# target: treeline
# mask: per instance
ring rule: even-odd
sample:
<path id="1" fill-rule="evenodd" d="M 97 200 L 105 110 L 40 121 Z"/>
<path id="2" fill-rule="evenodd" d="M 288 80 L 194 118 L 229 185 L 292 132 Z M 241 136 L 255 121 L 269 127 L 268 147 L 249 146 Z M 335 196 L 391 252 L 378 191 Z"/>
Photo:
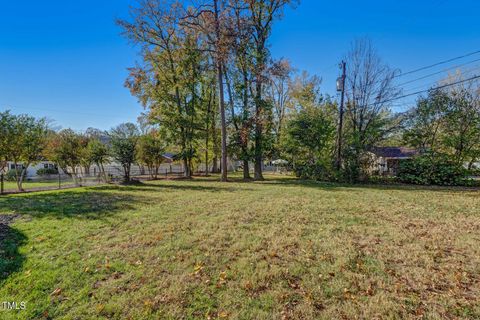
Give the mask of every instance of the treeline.
<path id="1" fill-rule="evenodd" d="M 186 175 L 190 177 L 192 160 L 196 157 L 203 157 L 205 163 L 217 163 L 216 158 L 221 157 L 222 180 L 227 180 L 227 157 L 243 160 L 244 178 L 250 179 L 249 161 L 254 162 L 254 179 L 263 180 L 262 167 L 263 160 L 274 152 L 275 130 L 281 129 L 286 110 L 282 95 L 286 94 L 288 77 L 291 69 L 285 61 L 271 62 L 269 51 L 269 42 L 274 24 L 282 15 L 286 7 L 297 2 L 290 0 L 238 0 L 182 1 L 141 0 L 131 11 L 132 19 L 118 21 L 126 37 L 141 48 L 142 61 L 132 69 L 126 85 L 145 107 L 150 121 L 159 125 L 165 137 L 180 148 L 180 155 L 187 170 Z M 279 104 L 274 107 L 270 99 L 278 99 Z"/>
<path id="2" fill-rule="evenodd" d="M 90 169 L 94 164 L 99 170 L 100 175 L 106 182 L 108 178 L 104 166 L 112 161 L 122 165 L 124 181 L 129 183 L 132 164 L 136 164 L 147 167 L 152 178 L 157 178 L 160 166 L 165 160 L 164 155 L 166 146 L 164 140 L 155 128 L 144 128 L 132 123 L 121 124 L 107 132 L 91 128 L 82 133 L 67 129 L 56 132 L 50 129 L 45 119 L 37 119 L 28 115 L 13 115 L 10 111 L 0 112 L 0 164 L 5 165 L 7 161 L 14 164 L 13 176 L 19 191 L 23 191 L 23 183 L 29 167 L 43 160 L 52 161 L 66 174 L 76 182 L 79 180 L 79 169 L 86 174 L 90 174 Z"/>
<path id="3" fill-rule="evenodd" d="M 265 160 L 286 159 L 298 175 L 306 178 L 342 181 L 364 181 L 371 175 L 373 162 L 371 151 L 375 146 L 400 145 L 415 147 L 422 154 L 420 170 L 417 162 L 404 164 L 402 182 L 439 183 L 434 176 L 443 169 L 451 171 L 457 178 L 468 173 L 463 168 L 464 162 L 468 162 L 471 169 L 478 158 L 479 134 L 478 86 L 465 87 L 454 86 L 441 90 L 433 90 L 407 113 L 392 113 L 393 102 L 402 95 L 402 90 L 394 83 L 400 72 L 385 64 L 367 38 L 355 41 L 345 58 L 348 72 L 344 80 L 345 100 L 344 126 L 339 133 L 339 105 L 328 96 L 321 94 L 319 77 L 297 72 L 286 59 L 273 60 L 269 51 L 269 41 L 275 22 L 281 18 L 288 6 L 294 6 L 297 2 L 284 0 L 228 0 L 179 1 L 143 0 L 131 9 L 131 19 L 118 21 L 128 39 L 141 48 L 141 60 L 131 71 L 126 85 L 145 107 L 148 120 L 159 127 L 166 140 L 180 149 L 179 155 L 187 169 L 186 175 L 191 176 L 191 164 L 194 159 L 215 165 L 221 156 L 222 179 L 226 180 L 227 170 L 226 157 L 242 161 L 244 179 L 251 179 L 249 164 L 254 163 L 254 179 L 263 180 L 262 165 Z M 430 177 L 411 178 L 412 171 L 430 172 Z"/>
<path id="4" fill-rule="evenodd" d="M 141 60 L 132 68 L 125 84 L 145 108 L 140 128 L 150 126 L 149 130 L 140 130 L 136 124 L 123 124 L 104 134 L 95 129 L 80 134 L 69 129 L 52 133 L 45 120 L 22 115 L 16 117 L 8 112 L 1 113 L 0 158 L 27 166 L 42 158 L 56 162 L 62 170 L 96 164 L 105 175 L 102 165 L 110 158 L 123 165 L 125 181 L 130 180 L 130 169 L 133 163 L 141 163 L 157 173 L 164 150 L 172 151 L 183 164 L 185 177 L 191 177 L 196 164 L 204 163 L 207 173 L 221 171 L 223 180 L 227 179 L 227 159 L 242 162 L 244 179 L 263 180 L 262 166 L 265 161 L 285 160 L 299 177 L 321 180 L 357 182 L 368 180 L 374 173 L 375 159 L 371 154 L 378 146 L 407 146 L 418 150 L 418 156 L 401 164 L 397 179 L 403 182 L 425 184 L 462 184 L 469 175 L 475 174 L 475 165 L 480 159 L 480 94 L 478 82 L 468 81 L 459 74 L 445 80 L 439 88 L 432 89 L 405 112 L 392 113 L 393 104 L 404 94 L 395 82 L 402 73 L 384 63 L 368 39 L 355 40 L 345 58 L 347 73 L 340 86 L 345 92 L 345 106 L 340 130 L 339 104 L 321 91 L 321 78 L 293 68 L 287 59 L 273 60 L 269 50 L 272 29 L 288 8 L 297 5 L 295 0 L 214 0 L 192 1 L 140 0 L 131 8 L 131 19 L 118 21 L 126 37 L 139 47 Z M 21 190 L 22 175 L 19 171 L 17 181 Z"/>

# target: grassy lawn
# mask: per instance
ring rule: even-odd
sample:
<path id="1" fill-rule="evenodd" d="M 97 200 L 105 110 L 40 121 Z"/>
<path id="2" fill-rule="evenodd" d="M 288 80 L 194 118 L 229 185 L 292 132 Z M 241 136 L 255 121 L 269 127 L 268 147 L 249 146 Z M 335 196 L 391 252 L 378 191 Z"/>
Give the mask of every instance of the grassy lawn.
<path id="1" fill-rule="evenodd" d="M 369 186 L 349 186 L 303 182 L 287 178 L 271 178 L 263 183 L 233 182 L 226 184 L 207 179 L 150 182 L 135 186 L 105 186 L 0 197 L 0 213 L 20 215 L 9 227 L 3 227 L 2 248 L 0 260 L 0 301 L 27 301 L 26 311 L 0 311 L 1 319 L 217 319 L 373 319 L 423 318 L 431 319 L 480 319 L 480 191 L 455 189 Z"/>
<path id="2" fill-rule="evenodd" d="M 23 184 L 23 188 L 26 190 L 33 188 L 38 188 L 47 187 L 58 186 L 58 181 L 56 180 L 53 180 L 49 181 L 43 181 L 39 182 L 29 181 L 25 181 Z M 4 183 L 4 187 L 6 191 L 13 190 L 17 190 L 17 186 L 16 182 L 12 181 L 5 181 Z"/>
<path id="3" fill-rule="evenodd" d="M 41 188 L 58 188 L 58 179 L 51 179 L 53 180 L 30 181 L 23 181 L 23 187 L 26 191 L 33 190 L 37 190 Z M 4 191 L 17 191 L 17 186 L 16 182 L 12 181 L 4 181 Z M 61 186 L 64 187 L 73 186 L 74 182 L 72 179 L 63 177 L 61 181 Z M 82 181 L 92 181 L 96 182 L 99 180 L 96 178 L 87 178 Z"/>

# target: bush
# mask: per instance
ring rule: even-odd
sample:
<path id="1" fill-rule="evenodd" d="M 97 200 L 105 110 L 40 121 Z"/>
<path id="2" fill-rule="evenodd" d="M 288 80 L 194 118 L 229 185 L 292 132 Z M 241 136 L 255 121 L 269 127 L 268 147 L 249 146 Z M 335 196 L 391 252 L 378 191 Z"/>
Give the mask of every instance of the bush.
<path id="1" fill-rule="evenodd" d="M 461 165 L 449 159 L 448 156 L 437 154 L 427 154 L 415 158 L 401 161 L 398 176 L 399 182 L 424 185 L 442 185 L 446 186 L 463 185 L 468 185 L 468 178 L 467 180 L 468 171 Z"/>
<path id="2" fill-rule="evenodd" d="M 21 175 L 21 170 L 12 170 L 14 169 L 10 170 L 5 174 L 5 180 L 8 181 L 16 181 L 17 171 L 19 175 L 20 173 Z M 25 172 L 24 174 L 24 179 L 25 177 Z"/>
<path id="3" fill-rule="evenodd" d="M 58 174 L 58 170 L 53 168 L 40 168 L 42 169 L 38 169 L 36 173 L 40 176 L 49 175 L 54 175 Z"/>
<path id="4" fill-rule="evenodd" d="M 311 164 L 309 163 L 295 163 L 293 169 L 297 177 L 304 179 L 308 179 L 320 181 L 329 181 L 336 180 L 335 173 L 331 165 L 326 164 L 319 161 Z"/>
<path id="5" fill-rule="evenodd" d="M 480 170 L 479 168 L 475 168 L 470 170 L 469 169 L 469 174 L 472 176 L 480 177 Z"/>

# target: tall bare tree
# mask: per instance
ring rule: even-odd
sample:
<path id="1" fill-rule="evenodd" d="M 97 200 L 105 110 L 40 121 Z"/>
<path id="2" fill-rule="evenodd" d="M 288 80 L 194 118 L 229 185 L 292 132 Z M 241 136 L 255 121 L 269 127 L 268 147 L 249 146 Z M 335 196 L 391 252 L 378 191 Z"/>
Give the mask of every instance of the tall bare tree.
<path id="1" fill-rule="evenodd" d="M 396 72 L 383 62 L 369 39 L 364 38 L 354 41 L 346 58 L 347 64 L 347 71 L 345 88 L 346 98 L 346 136 L 349 141 L 345 145 L 345 153 L 348 158 L 348 168 L 351 173 L 350 179 L 355 180 L 363 173 L 362 168 L 369 166 L 365 163 L 365 151 L 382 141 L 394 130 L 398 128 L 398 122 L 392 121 L 390 110 L 391 100 L 399 96 L 402 92 L 394 83 Z"/>
<path id="2" fill-rule="evenodd" d="M 292 76 L 294 71 L 289 61 L 285 59 L 281 59 L 277 61 L 272 61 L 270 68 L 269 66 L 267 88 L 266 92 L 267 98 L 273 107 L 273 128 L 274 134 L 277 140 L 276 143 L 278 144 L 285 118 L 289 110 L 292 106 L 291 87 Z"/>

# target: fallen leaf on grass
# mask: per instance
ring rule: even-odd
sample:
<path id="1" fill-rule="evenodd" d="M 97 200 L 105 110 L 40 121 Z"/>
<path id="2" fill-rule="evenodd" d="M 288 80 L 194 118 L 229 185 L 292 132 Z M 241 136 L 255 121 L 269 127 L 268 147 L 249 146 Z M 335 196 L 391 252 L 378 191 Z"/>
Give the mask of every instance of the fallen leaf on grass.
<path id="1" fill-rule="evenodd" d="M 96 309 L 97 313 L 101 313 L 105 308 L 105 305 L 101 304 L 100 304 L 96 306 Z"/>
<path id="2" fill-rule="evenodd" d="M 197 263 L 194 268 L 194 275 L 197 275 L 201 273 L 203 269 L 203 264 L 201 263 Z"/>
<path id="3" fill-rule="evenodd" d="M 221 287 L 223 285 L 228 281 L 226 281 L 227 279 L 227 273 L 224 271 L 222 271 L 219 276 L 219 280 L 217 284 L 217 287 Z"/>
<path id="4" fill-rule="evenodd" d="M 62 289 L 61 288 L 57 288 L 50 294 L 53 295 L 59 295 L 62 291 Z"/>

